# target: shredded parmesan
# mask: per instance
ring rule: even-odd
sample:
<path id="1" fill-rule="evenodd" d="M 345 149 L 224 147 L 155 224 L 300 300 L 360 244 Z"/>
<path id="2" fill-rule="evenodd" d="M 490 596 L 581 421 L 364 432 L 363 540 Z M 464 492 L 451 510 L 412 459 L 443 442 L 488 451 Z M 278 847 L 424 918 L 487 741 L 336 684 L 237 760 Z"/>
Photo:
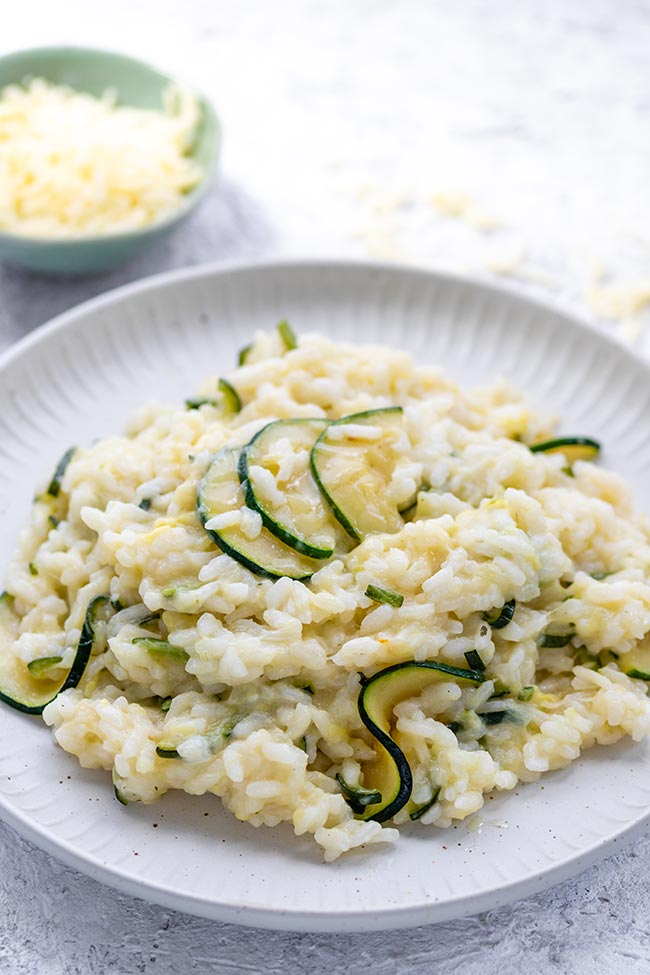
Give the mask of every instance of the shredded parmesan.
<path id="1" fill-rule="evenodd" d="M 465 222 L 470 226 L 480 230 L 488 230 L 497 228 L 501 226 L 500 222 L 485 212 L 477 201 L 464 191 L 455 189 L 440 190 L 432 196 L 430 202 L 443 216 L 454 218 Z"/>
<path id="2" fill-rule="evenodd" d="M 613 319 L 626 319 L 639 314 L 650 304 L 650 279 L 629 284 L 605 285 L 594 283 L 588 294 L 588 300 L 591 308 L 599 317 Z"/>
<path id="3" fill-rule="evenodd" d="M 505 276 L 516 276 L 521 269 L 523 263 L 526 257 L 526 246 L 524 242 L 520 240 L 516 240 L 506 246 L 495 249 L 487 259 L 487 266 L 493 273 Z"/>
<path id="4" fill-rule="evenodd" d="M 165 91 L 162 112 L 116 105 L 116 92 L 108 91 L 99 98 L 36 78 L 23 85 L 9 85 L 0 92 L 0 230 L 36 237 L 75 237 L 123 231 L 152 224 L 178 207 L 184 194 L 196 185 L 203 176 L 203 169 L 188 155 L 201 111 L 197 96 L 172 86 Z"/>

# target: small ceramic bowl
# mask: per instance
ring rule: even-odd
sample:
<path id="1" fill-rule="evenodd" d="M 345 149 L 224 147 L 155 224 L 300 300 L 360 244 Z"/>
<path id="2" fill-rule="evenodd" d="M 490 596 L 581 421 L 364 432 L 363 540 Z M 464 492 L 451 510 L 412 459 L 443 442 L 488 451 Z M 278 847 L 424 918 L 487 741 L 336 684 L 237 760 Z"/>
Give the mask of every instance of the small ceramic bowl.
<path id="1" fill-rule="evenodd" d="M 87 235 L 76 238 L 38 238 L 0 231 L 0 260 L 45 272 L 73 274 L 105 271 L 127 261 L 149 245 L 167 234 L 188 216 L 206 193 L 215 171 L 220 147 L 220 126 L 217 116 L 208 101 L 201 97 L 202 119 L 196 134 L 192 155 L 203 167 L 204 175 L 200 183 L 186 195 L 177 209 L 163 219 L 143 228 L 94 236 Z M 109 88 L 117 90 L 119 103 L 141 108 L 158 109 L 162 108 L 162 93 L 174 80 L 139 60 L 112 52 L 78 47 L 43 47 L 17 52 L 0 58 L 0 89 L 11 83 L 20 83 L 27 77 L 42 77 L 54 83 L 66 85 L 98 97 Z"/>

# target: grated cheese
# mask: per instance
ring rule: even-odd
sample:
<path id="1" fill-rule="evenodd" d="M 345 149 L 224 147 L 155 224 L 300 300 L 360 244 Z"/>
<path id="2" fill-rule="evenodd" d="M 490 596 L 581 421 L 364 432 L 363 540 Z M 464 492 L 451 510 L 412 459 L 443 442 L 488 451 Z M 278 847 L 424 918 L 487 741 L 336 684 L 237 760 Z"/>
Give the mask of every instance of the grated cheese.
<path id="1" fill-rule="evenodd" d="M 478 202 L 468 194 L 461 190 L 453 189 L 446 189 L 435 193 L 431 198 L 430 203 L 444 216 L 454 218 L 465 222 L 470 226 L 480 230 L 488 230 L 495 229 L 501 226 L 500 222 L 483 211 Z"/>
<path id="2" fill-rule="evenodd" d="M 597 282 L 594 283 L 588 293 L 588 301 L 595 314 L 602 318 L 617 319 L 626 319 L 639 314 L 650 304 L 650 280 L 644 280 L 633 283 L 610 285 L 603 285 Z"/>
<path id="3" fill-rule="evenodd" d="M 35 237 L 75 237 L 124 231 L 153 224 L 177 208 L 183 197 L 203 177 L 203 168 L 188 156 L 201 110 L 197 96 L 172 86 L 165 91 L 162 112 L 117 105 L 115 91 L 107 91 L 99 98 L 35 78 L 23 86 L 11 85 L 0 91 L 0 230 Z"/>

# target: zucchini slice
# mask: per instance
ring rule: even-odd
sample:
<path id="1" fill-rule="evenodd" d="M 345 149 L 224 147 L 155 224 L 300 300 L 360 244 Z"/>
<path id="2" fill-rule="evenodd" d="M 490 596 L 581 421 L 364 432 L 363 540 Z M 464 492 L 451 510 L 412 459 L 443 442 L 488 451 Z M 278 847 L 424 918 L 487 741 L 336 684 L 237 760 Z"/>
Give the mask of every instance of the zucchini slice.
<path id="1" fill-rule="evenodd" d="M 300 580 L 308 579 L 320 566 L 319 561 L 311 559 L 284 544 L 264 527 L 254 540 L 246 536 L 238 524 L 216 529 L 205 527 L 213 517 L 244 508 L 243 488 L 238 477 L 239 450 L 226 447 L 216 455 L 198 487 L 197 496 L 197 512 L 200 520 L 207 533 L 223 552 L 229 555 L 254 573 L 271 578 L 287 577 Z"/>
<path id="2" fill-rule="evenodd" d="M 115 797 L 120 804 L 127 806 L 133 802 L 140 802 L 139 797 L 132 792 L 126 779 L 119 776 L 114 767 L 112 773 L 112 780 Z"/>
<path id="3" fill-rule="evenodd" d="M 318 418 L 275 420 L 261 429 L 242 450 L 239 463 L 239 477 L 245 489 L 246 503 L 251 509 L 258 511 L 266 528 L 286 545 L 311 558 L 320 559 L 328 558 L 333 554 L 337 532 L 337 525 L 324 503 L 309 466 L 310 451 L 315 441 L 331 421 Z M 276 445 L 285 439 L 289 439 L 299 459 L 304 458 L 292 479 L 284 488 L 281 505 L 265 491 L 263 471 L 277 473 L 277 462 L 274 458 Z"/>
<path id="4" fill-rule="evenodd" d="M 218 381 L 218 389 L 222 396 L 223 403 L 225 412 L 231 414 L 240 412 L 242 408 L 242 402 L 238 393 L 229 381 L 221 377 Z"/>
<path id="5" fill-rule="evenodd" d="M 410 813 L 409 817 L 411 821 L 417 821 L 437 802 L 440 791 L 439 786 L 434 792 L 430 800 L 422 805 L 416 808 Z"/>
<path id="6" fill-rule="evenodd" d="M 381 793 L 382 799 L 380 803 L 369 805 L 364 818 L 382 822 L 391 818 L 409 802 L 413 785 L 411 769 L 403 752 L 393 735 L 391 724 L 394 707 L 402 701 L 420 694 L 427 686 L 440 681 L 452 681 L 465 686 L 481 684 L 484 679 L 482 674 L 472 670 L 462 669 L 430 661 L 412 661 L 394 665 L 380 671 L 371 678 L 363 682 L 358 699 L 359 717 L 378 743 L 379 747 L 375 758 L 364 766 L 364 788 Z"/>
<path id="7" fill-rule="evenodd" d="M 237 724 L 242 720 L 242 716 L 238 715 L 224 720 L 213 726 L 201 736 L 206 742 L 210 756 L 214 755 L 221 749 L 232 733 Z M 176 743 L 162 741 L 156 747 L 156 753 L 160 758 L 171 759 L 183 759 L 178 751 L 178 747 L 186 738 Z"/>
<path id="8" fill-rule="evenodd" d="M 119 803 L 126 806 L 130 803 L 124 792 L 122 786 L 123 781 L 117 774 L 113 767 L 112 774 L 112 780 L 115 797 Z"/>
<path id="9" fill-rule="evenodd" d="M 474 649 L 473 649 L 464 653 L 468 666 L 473 670 L 479 672 L 484 671 L 486 666 L 478 652 Z"/>
<path id="10" fill-rule="evenodd" d="M 503 605 L 503 607 L 495 613 L 483 613 L 483 619 L 488 622 L 492 629 L 501 629 L 508 625 L 513 619 L 516 607 L 516 603 L 515 599 L 511 599 Z"/>
<path id="11" fill-rule="evenodd" d="M 566 633 L 544 633 L 541 637 L 538 644 L 540 648 L 553 649 L 561 648 L 567 646 L 571 641 L 575 635 L 575 631 L 571 631 Z"/>
<path id="12" fill-rule="evenodd" d="M 297 348 L 298 344 L 297 338 L 295 333 L 288 322 L 289 321 L 284 320 L 277 324 L 277 331 L 283 341 L 286 351 L 291 351 Z"/>
<path id="13" fill-rule="evenodd" d="M 646 681 L 646 682 L 650 681 L 650 675 L 647 671 L 643 671 L 636 668 L 632 668 L 626 671 L 627 676 L 637 679 Z"/>
<path id="14" fill-rule="evenodd" d="M 131 640 L 134 645 L 142 646 L 153 658 L 164 659 L 184 663 L 189 659 L 188 653 L 182 648 L 172 645 L 167 641 L 162 639 L 150 637 L 136 637 Z"/>
<path id="15" fill-rule="evenodd" d="M 149 625 L 153 623 L 158 623 L 160 620 L 160 612 L 151 612 L 153 613 L 148 613 L 139 619 L 133 621 L 139 626 L 144 627 Z"/>
<path id="16" fill-rule="evenodd" d="M 155 750 L 158 757 L 166 759 L 177 759 L 181 757 L 177 750 L 176 746 L 164 742 L 158 745 L 157 745 Z"/>
<path id="17" fill-rule="evenodd" d="M 562 453 L 570 463 L 579 460 L 594 460 L 600 452 L 601 446 L 599 442 L 593 439 L 585 437 L 560 437 L 530 445 L 529 449 L 534 453 Z"/>
<path id="18" fill-rule="evenodd" d="M 185 400 L 186 409 L 191 410 L 200 409 L 202 406 L 209 405 L 215 408 L 220 408 L 225 415 L 239 413 L 242 408 L 242 403 L 238 393 L 232 385 L 224 378 L 218 379 L 218 389 L 222 399 L 207 397 L 190 398 Z"/>
<path id="19" fill-rule="evenodd" d="M 329 424 L 316 441 L 311 452 L 311 469 L 315 480 L 334 516 L 353 539 L 360 541 L 366 535 L 373 532 L 396 533 L 405 525 L 397 506 L 388 496 L 387 490 L 393 471 L 392 448 L 402 429 L 402 407 L 390 407 L 346 416 Z M 379 435 L 374 440 L 354 435 L 354 427 L 378 431 Z M 350 435 L 346 437 L 346 427 L 350 428 Z"/>
<path id="20" fill-rule="evenodd" d="M 221 405 L 217 399 L 204 397 L 194 397 L 185 399 L 184 403 L 187 410 L 198 410 L 202 407 L 208 405 L 217 408 Z"/>
<path id="21" fill-rule="evenodd" d="M 431 492 L 431 486 L 427 481 L 422 481 L 409 500 L 401 505 L 398 510 L 405 520 L 408 520 L 412 518 L 416 512 L 419 496 L 421 493 L 425 494 Z"/>
<path id="22" fill-rule="evenodd" d="M 53 497 L 57 497 L 61 489 L 61 482 L 68 466 L 73 456 L 76 451 L 76 447 L 72 446 L 63 455 L 58 462 L 51 480 L 48 486 L 46 493 Z"/>
<path id="23" fill-rule="evenodd" d="M 19 711 L 30 714 L 41 714 L 45 707 L 63 691 L 77 686 L 82 678 L 93 648 L 97 623 L 108 613 L 113 612 L 108 596 L 101 595 L 92 599 L 88 606 L 73 662 L 69 670 L 58 679 L 50 678 L 44 671 L 35 675 L 33 665 L 48 660 L 52 666 L 53 657 L 32 661 L 32 667 L 13 655 L 13 643 L 18 635 L 19 618 L 7 601 L 0 602 L 0 700 Z"/>
<path id="24" fill-rule="evenodd" d="M 52 677 L 52 673 L 60 669 L 60 665 L 63 659 L 61 655 L 52 655 L 33 660 L 27 664 L 27 668 L 32 676 L 38 679 L 47 679 Z"/>
<path id="25" fill-rule="evenodd" d="M 365 591 L 366 596 L 376 602 L 390 605 L 396 608 L 402 607 L 404 600 L 404 595 L 369 584 Z"/>
<path id="26" fill-rule="evenodd" d="M 518 719 L 516 713 L 511 709 L 504 709 L 499 711 L 479 712 L 477 713 L 479 718 L 484 722 L 486 726 L 492 726 L 497 725 L 505 721 L 509 721 L 514 723 L 518 723 Z"/>
<path id="27" fill-rule="evenodd" d="M 355 814 L 363 814 L 369 805 L 376 805 L 382 801 L 381 793 L 376 790 L 365 789 L 363 786 L 352 786 L 348 784 L 340 773 L 336 773 L 336 779 L 341 788 L 341 791 L 346 801 Z"/>
<path id="28" fill-rule="evenodd" d="M 239 367 L 245 365 L 250 354 L 253 348 L 253 343 L 249 343 L 241 349 L 239 350 L 237 358 L 237 363 Z"/>

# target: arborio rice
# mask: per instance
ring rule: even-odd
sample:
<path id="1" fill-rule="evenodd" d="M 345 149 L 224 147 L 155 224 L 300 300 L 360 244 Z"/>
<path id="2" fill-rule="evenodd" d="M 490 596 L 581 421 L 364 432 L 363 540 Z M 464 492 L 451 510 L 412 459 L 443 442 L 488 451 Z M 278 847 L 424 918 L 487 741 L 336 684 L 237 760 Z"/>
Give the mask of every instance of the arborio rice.
<path id="1" fill-rule="evenodd" d="M 415 367 L 408 355 L 392 349 L 335 344 L 317 335 L 303 337 L 296 348 L 288 329 L 258 335 L 227 386 L 208 379 L 188 408 L 146 406 L 125 433 L 76 450 L 55 484 L 39 495 L 8 574 L 3 607 L 7 633 L 3 653 L 22 683 L 48 700 L 42 715 L 60 745 L 86 767 L 110 770 L 121 802 L 154 802 L 170 789 L 216 794 L 235 816 L 256 826 L 292 822 L 296 834 L 312 833 L 328 861 L 353 848 L 397 839 L 398 831 L 371 818 L 372 761 L 384 748 L 360 717 L 358 699 L 362 682 L 395 663 L 433 661 L 476 672 L 473 683 L 447 677 L 394 698 L 388 720 L 404 763 L 392 761 L 401 779 L 410 769 L 413 790 L 392 822 L 445 827 L 480 810 L 486 793 L 507 789 L 573 762 L 584 748 L 630 736 L 638 741 L 650 731 L 650 706 L 642 674 L 650 670 L 650 551 L 647 522 L 634 510 L 628 489 L 617 475 L 561 451 L 532 452 L 529 446 L 553 436 L 549 424 L 506 384 L 464 392 L 434 368 Z M 334 556 L 316 561 L 311 579 L 267 578 L 221 550 L 196 513 L 197 486 L 222 447 L 242 447 L 268 422 L 282 418 L 334 418 L 397 405 L 402 406 L 382 468 L 374 454 L 374 474 L 384 479 L 383 501 L 401 514 L 387 532 L 371 532 L 355 541 L 337 525 Z M 287 437 L 278 437 L 258 482 L 273 511 L 282 511 L 293 478 L 318 497 L 305 453 Z M 212 532 L 237 531 L 252 550 L 267 533 L 259 513 L 244 506 L 242 493 L 231 510 L 206 518 Z M 56 693 L 73 661 L 89 606 L 99 596 L 90 658 L 78 686 Z M 330 443 L 360 450 L 365 442 L 382 450 L 384 432 L 370 417 L 331 434 Z"/>

